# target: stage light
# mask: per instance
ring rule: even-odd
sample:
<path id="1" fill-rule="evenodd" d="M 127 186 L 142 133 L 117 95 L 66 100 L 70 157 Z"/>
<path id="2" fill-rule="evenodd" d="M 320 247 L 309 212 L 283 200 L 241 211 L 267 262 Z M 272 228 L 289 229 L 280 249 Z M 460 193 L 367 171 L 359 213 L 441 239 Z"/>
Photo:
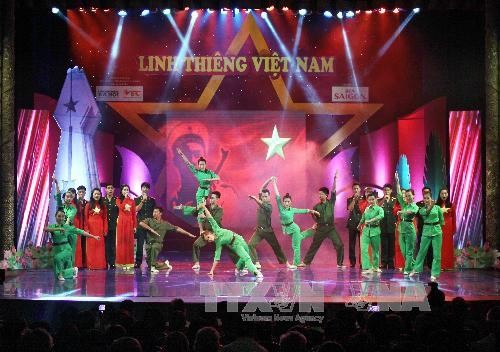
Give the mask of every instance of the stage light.
<path id="1" fill-rule="evenodd" d="M 324 13 L 323 13 L 325 17 L 330 18 L 334 15 L 329 11 L 324 11 Z"/>
<path id="2" fill-rule="evenodd" d="M 339 11 L 336 16 L 337 16 L 338 19 L 342 19 L 343 17 L 343 13 L 340 11 Z"/>
<path id="3" fill-rule="evenodd" d="M 124 17 L 127 16 L 127 12 L 124 10 L 120 10 L 118 13 L 118 14 L 120 17 Z"/>
<path id="4" fill-rule="evenodd" d="M 95 13 L 95 11 L 96 13 L 98 9 L 94 7 L 91 7 L 91 11 Z"/>
<path id="5" fill-rule="evenodd" d="M 263 11 L 261 14 L 261 17 L 264 19 L 266 19 L 268 16 L 267 12 Z"/>
<path id="6" fill-rule="evenodd" d="M 349 18 L 350 18 L 354 17 L 355 13 L 352 11 L 347 11 L 346 13 L 346 17 Z"/>
<path id="7" fill-rule="evenodd" d="M 267 11 L 270 11 L 274 10 L 275 7 L 272 5 L 269 7 L 267 7 Z"/>
<path id="8" fill-rule="evenodd" d="M 197 18 L 199 14 L 197 14 L 199 13 L 195 10 L 191 12 L 191 17 L 195 19 Z"/>
<path id="9" fill-rule="evenodd" d="M 221 9 L 220 12 L 222 15 L 226 15 L 227 14 L 227 10 L 225 9 Z"/>
<path id="10" fill-rule="evenodd" d="M 58 14 L 60 12 L 59 8 L 55 7 L 51 7 L 53 8 L 51 10 L 53 14 Z"/>
<path id="11" fill-rule="evenodd" d="M 399 13 L 399 8 L 395 8 L 393 11 L 393 13 L 397 13 L 395 14 Z"/>
<path id="12" fill-rule="evenodd" d="M 187 6 L 184 8 L 185 11 L 189 11 L 190 8 Z"/>
<path id="13" fill-rule="evenodd" d="M 252 11 L 251 9 L 248 9 L 244 12 L 249 13 L 253 12 Z"/>
<path id="14" fill-rule="evenodd" d="M 234 13 L 235 15 L 239 14 L 240 10 L 237 8 L 234 9 Z"/>
<path id="15" fill-rule="evenodd" d="M 282 8 L 283 13 L 284 12 L 285 12 L 289 10 L 289 8 L 285 6 Z"/>
<path id="16" fill-rule="evenodd" d="M 386 11 L 386 9 L 384 8 L 380 8 L 379 11 L 380 14 L 384 14 Z"/>
<path id="17" fill-rule="evenodd" d="M 361 10 L 356 10 L 355 12 L 356 14 L 360 14 L 361 12 Z"/>
<path id="18" fill-rule="evenodd" d="M 145 9 L 141 12 L 140 16 L 144 17 L 145 16 L 149 15 L 150 14 L 150 10 L 149 9 Z"/>
<path id="19" fill-rule="evenodd" d="M 80 7 L 79 10 L 80 12 L 84 12 L 86 10 L 84 8 Z"/>
<path id="20" fill-rule="evenodd" d="M 299 15 L 304 16 L 307 14 L 307 10 L 305 9 L 300 9 L 299 11 Z"/>
<path id="21" fill-rule="evenodd" d="M 109 12 L 110 10 L 111 9 L 107 8 L 103 10 L 105 13 Z"/>
<path id="22" fill-rule="evenodd" d="M 165 15 L 169 15 L 171 12 L 171 10 L 167 8 L 168 9 L 165 9 L 161 12 Z"/>
<path id="23" fill-rule="evenodd" d="M 373 11 L 371 10 L 366 10 L 365 13 L 368 14 L 372 14 Z"/>
<path id="24" fill-rule="evenodd" d="M 415 13 L 419 13 L 420 12 L 420 8 L 414 8 L 413 11 Z"/>

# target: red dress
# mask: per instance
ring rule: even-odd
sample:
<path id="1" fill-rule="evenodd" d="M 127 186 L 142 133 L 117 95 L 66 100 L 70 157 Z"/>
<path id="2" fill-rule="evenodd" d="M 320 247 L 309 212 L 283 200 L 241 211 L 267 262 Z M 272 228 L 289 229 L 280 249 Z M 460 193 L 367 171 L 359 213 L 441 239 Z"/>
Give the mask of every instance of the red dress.
<path id="1" fill-rule="evenodd" d="M 443 214 L 444 218 L 445 224 L 442 228 L 443 235 L 442 240 L 441 268 L 445 270 L 450 270 L 454 269 L 454 245 L 453 236 L 456 231 L 456 225 L 455 210 L 453 206 L 451 206 L 448 212 Z"/>
<path id="2" fill-rule="evenodd" d="M 85 230 L 86 226 L 86 220 L 84 212 L 87 203 L 89 202 L 84 199 L 81 202 L 78 198 L 74 200 L 74 205 L 77 210 L 74 220 L 74 226 L 80 229 Z M 86 236 L 78 236 L 77 241 L 75 252 L 75 266 L 79 267 L 79 268 L 88 266 L 83 260 L 82 251 L 82 242 L 86 241 Z"/>
<path id="3" fill-rule="evenodd" d="M 85 230 L 91 234 L 100 237 L 100 240 L 89 239 L 86 243 L 86 264 L 89 269 L 106 269 L 105 250 L 105 237 L 107 234 L 108 229 L 107 212 L 105 206 L 101 207 L 97 204 L 90 210 L 90 201 L 85 208 Z"/>
<path id="4" fill-rule="evenodd" d="M 134 200 L 127 197 L 123 201 L 119 198 L 117 198 L 116 203 L 119 210 L 117 223 L 116 244 L 116 264 L 125 265 L 134 264 L 134 230 L 137 226 L 136 208 Z M 129 210 L 125 210 L 125 205 L 130 206 Z"/>
<path id="5" fill-rule="evenodd" d="M 405 265 L 404 257 L 403 256 L 401 252 L 399 241 L 399 230 L 400 218 L 397 214 L 397 212 L 401 210 L 401 205 L 397 202 L 396 202 L 393 209 L 393 213 L 397 218 L 396 228 L 395 233 L 395 268 L 399 269 L 403 269 Z"/>

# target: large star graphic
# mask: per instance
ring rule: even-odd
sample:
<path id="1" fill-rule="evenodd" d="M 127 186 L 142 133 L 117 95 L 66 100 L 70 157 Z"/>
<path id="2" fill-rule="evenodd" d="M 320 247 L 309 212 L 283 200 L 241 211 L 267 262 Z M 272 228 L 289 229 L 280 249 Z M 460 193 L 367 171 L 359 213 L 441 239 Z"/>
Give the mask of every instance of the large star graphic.
<path id="1" fill-rule="evenodd" d="M 278 154 L 280 156 L 284 159 L 285 159 L 283 151 L 283 147 L 292 139 L 290 138 L 281 138 L 278 133 L 278 131 L 276 125 L 275 125 L 273 129 L 272 137 L 270 138 L 261 138 L 262 141 L 267 145 L 268 145 L 268 150 L 267 154 L 266 159 L 267 160 L 273 156 L 274 154 Z"/>
<path id="2" fill-rule="evenodd" d="M 76 109 L 75 107 L 78 102 L 79 101 L 73 101 L 73 97 L 71 95 L 69 102 L 63 105 L 67 107 L 67 112 L 72 111 L 76 113 Z"/>

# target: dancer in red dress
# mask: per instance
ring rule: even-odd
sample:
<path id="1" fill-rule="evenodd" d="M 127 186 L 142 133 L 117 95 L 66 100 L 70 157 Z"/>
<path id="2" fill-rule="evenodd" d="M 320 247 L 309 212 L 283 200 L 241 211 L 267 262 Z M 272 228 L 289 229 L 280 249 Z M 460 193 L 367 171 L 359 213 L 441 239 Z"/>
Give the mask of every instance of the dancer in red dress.
<path id="1" fill-rule="evenodd" d="M 405 263 L 403 255 L 402 255 L 399 243 L 399 224 L 401 220 L 399 216 L 397 218 L 396 228 L 395 245 L 395 268 L 399 269 L 400 271 L 404 271 L 403 270 Z M 393 209 L 393 213 L 396 217 L 398 213 L 402 208 L 398 201 L 396 203 Z M 403 199 L 404 201 L 405 199 L 405 195 L 406 191 L 402 189 L 401 191 Z"/>
<path id="2" fill-rule="evenodd" d="M 119 209 L 119 213 L 117 223 L 116 250 L 116 264 L 121 265 L 127 270 L 133 268 L 134 262 L 134 235 L 137 225 L 136 208 L 134 200 L 130 196 L 130 187 L 127 185 L 121 185 L 121 194 L 116 203 Z"/>
<path id="3" fill-rule="evenodd" d="M 102 198 L 102 194 L 100 188 L 94 188 L 91 193 L 91 198 L 85 208 L 85 230 L 90 233 L 95 234 L 103 238 L 107 235 L 108 227 L 107 214 L 107 210 Z M 90 241 L 86 243 L 86 264 L 89 269 L 106 269 L 105 248 L 105 240 L 100 241 Z"/>
<path id="4" fill-rule="evenodd" d="M 440 206 L 443 212 L 445 223 L 442 227 L 442 231 L 443 235 L 442 243 L 441 266 L 442 270 L 454 270 L 454 243 L 453 238 L 456 231 L 456 225 L 455 210 L 449 198 L 449 190 L 446 188 L 442 188 L 439 193 L 439 196 L 436 202 L 436 205 Z"/>
<path id="5" fill-rule="evenodd" d="M 77 210 L 76 215 L 74 219 L 74 226 L 85 231 L 86 227 L 85 208 L 88 202 L 85 198 L 86 192 L 86 187 L 82 185 L 77 188 L 76 199 L 74 199 L 74 204 Z M 86 240 L 86 236 L 80 236 L 77 240 L 76 248 L 75 253 L 75 266 L 81 268 L 87 266 L 86 262 L 86 258 L 84 258 L 83 253 L 85 250 Z"/>

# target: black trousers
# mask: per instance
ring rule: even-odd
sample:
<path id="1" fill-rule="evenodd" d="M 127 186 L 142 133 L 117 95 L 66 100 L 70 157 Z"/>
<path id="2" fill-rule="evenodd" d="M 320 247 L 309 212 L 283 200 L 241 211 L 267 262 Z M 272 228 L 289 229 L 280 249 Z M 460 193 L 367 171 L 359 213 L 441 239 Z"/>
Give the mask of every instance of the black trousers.
<path id="1" fill-rule="evenodd" d="M 140 265 L 141 263 L 142 265 L 143 257 L 143 250 L 147 237 L 147 231 L 139 225 L 136 230 L 135 237 L 137 241 L 136 251 L 135 256 L 135 263 Z"/>
<path id="2" fill-rule="evenodd" d="M 359 241 L 360 232 L 356 229 L 348 228 L 349 234 L 349 259 L 351 267 L 356 265 L 356 242 Z"/>
<path id="3" fill-rule="evenodd" d="M 391 233 L 382 233 L 380 237 L 381 239 L 381 264 L 383 268 L 394 269 L 395 244 L 395 232 Z"/>
<path id="4" fill-rule="evenodd" d="M 116 228 L 114 229 L 108 230 L 105 240 L 105 253 L 106 261 L 107 265 L 112 266 L 116 265 L 115 264 L 116 252 Z"/>

